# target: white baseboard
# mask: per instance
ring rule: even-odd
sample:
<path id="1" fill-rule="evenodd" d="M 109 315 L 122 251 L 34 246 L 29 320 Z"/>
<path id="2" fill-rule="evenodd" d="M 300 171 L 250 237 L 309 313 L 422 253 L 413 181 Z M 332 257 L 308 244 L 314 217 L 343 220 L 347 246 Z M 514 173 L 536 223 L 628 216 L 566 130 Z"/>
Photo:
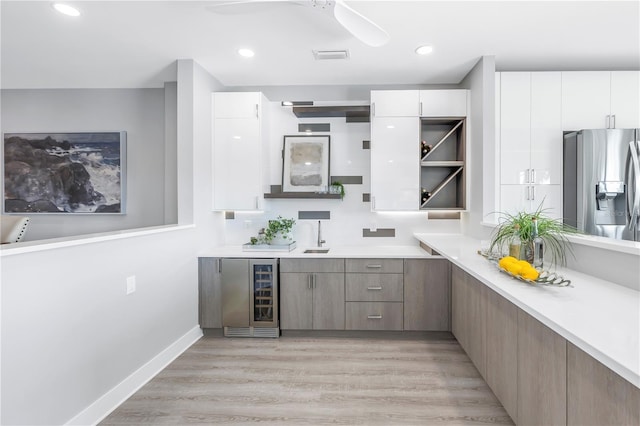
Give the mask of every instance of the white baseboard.
<path id="1" fill-rule="evenodd" d="M 194 343 L 202 337 L 203 333 L 199 326 L 196 326 L 176 341 L 129 376 L 66 423 L 68 425 L 96 425 L 105 418 L 116 408 L 120 405 L 161 371 Z"/>

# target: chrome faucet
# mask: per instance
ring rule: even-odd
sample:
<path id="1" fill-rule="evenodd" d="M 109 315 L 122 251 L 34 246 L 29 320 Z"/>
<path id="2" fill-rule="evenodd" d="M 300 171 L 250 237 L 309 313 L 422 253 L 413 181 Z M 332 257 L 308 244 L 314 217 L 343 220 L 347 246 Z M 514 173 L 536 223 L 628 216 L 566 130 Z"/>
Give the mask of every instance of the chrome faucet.
<path id="1" fill-rule="evenodd" d="M 322 247 L 322 244 L 327 242 L 321 238 L 321 221 L 318 221 L 318 230 L 317 243 L 317 247 Z"/>

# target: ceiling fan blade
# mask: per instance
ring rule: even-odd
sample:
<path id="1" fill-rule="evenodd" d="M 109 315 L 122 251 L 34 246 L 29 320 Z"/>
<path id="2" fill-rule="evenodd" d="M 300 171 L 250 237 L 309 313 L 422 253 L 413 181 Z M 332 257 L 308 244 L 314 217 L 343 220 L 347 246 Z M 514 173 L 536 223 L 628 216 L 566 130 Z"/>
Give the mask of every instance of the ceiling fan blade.
<path id="1" fill-rule="evenodd" d="M 217 1 L 206 7 L 207 10 L 213 13 L 221 15 L 246 15 L 254 13 L 262 13 L 274 10 L 274 6 L 279 7 L 283 5 L 288 5 L 289 1 L 283 0 L 231 0 L 227 1 Z"/>
<path id="2" fill-rule="evenodd" d="M 341 0 L 336 0 L 334 10 L 334 15 L 337 21 L 354 36 L 366 44 L 373 47 L 378 47 L 386 44 L 389 40 L 389 34 L 383 29 L 376 24 L 347 5 Z"/>

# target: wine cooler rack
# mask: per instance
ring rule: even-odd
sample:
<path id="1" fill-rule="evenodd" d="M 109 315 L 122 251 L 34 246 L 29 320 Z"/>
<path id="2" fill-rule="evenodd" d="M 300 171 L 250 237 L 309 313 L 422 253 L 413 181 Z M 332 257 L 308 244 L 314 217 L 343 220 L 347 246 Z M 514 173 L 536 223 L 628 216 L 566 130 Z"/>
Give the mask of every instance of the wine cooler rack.
<path id="1" fill-rule="evenodd" d="M 462 210 L 466 209 L 465 172 L 466 119 L 462 117 L 454 118 L 421 118 L 421 138 L 419 150 L 421 168 L 420 179 L 420 210 Z"/>

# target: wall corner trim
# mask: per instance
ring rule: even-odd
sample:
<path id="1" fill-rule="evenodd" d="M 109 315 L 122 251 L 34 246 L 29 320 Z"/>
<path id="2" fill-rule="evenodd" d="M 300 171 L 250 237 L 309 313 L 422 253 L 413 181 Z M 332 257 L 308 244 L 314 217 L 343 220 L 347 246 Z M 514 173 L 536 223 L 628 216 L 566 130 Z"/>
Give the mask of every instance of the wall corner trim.
<path id="1" fill-rule="evenodd" d="M 106 393 L 95 401 L 66 423 L 66 425 L 96 425 L 161 371 L 204 335 L 200 327 L 197 325 L 161 352 L 135 371 Z"/>

